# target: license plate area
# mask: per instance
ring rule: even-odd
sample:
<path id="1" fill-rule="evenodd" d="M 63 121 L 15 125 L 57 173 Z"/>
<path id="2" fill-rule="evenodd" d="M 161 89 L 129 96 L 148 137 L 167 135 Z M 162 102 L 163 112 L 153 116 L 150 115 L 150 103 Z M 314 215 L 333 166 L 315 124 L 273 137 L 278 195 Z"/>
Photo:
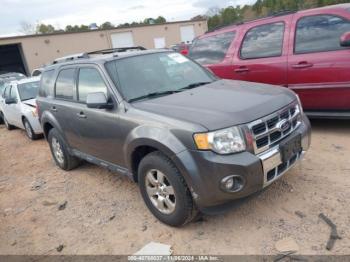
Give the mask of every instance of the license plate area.
<path id="1" fill-rule="evenodd" d="M 280 149 L 282 161 L 284 163 L 291 159 L 293 156 L 302 151 L 302 147 L 301 142 L 302 139 L 301 134 L 295 134 L 291 137 L 289 137 L 289 139 L 280 143 Z"/>

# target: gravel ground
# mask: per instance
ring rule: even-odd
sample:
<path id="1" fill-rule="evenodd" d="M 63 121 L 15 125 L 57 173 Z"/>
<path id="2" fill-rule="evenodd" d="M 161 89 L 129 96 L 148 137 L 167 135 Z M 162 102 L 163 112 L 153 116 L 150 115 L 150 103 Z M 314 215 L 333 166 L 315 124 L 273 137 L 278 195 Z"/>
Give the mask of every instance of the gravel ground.
<path id="1" fill-rule="evenodd" d="M 258 195 L 245 200 L 233 203 L 231 208 L 223 214 L 212 216 L 204 216 L 203 221 L 190 224 L 182 228 L 171 228 L 157 221 L 147 209 L 142 200 L 137 186 L 127 178 L 110 172 L 102 168 L 86 163 L 72 172 L 65 172 L 56 167 L 51 157 L 48 145 L 44 139 L 32 142 L 28 140 L 22 130 L 7 131 L 4 126 L 0 127 L 0 254 L 60 254 L 113 254 L 132 254 L 151 241 L 170 244 L 175 254 L 276 254 L 285 245 L 294 246 L 300 254 L 350 254 L 350 122 L 319 120 L 312 122 L 313 126 L 312 146 L 306 157 L 283 177 Z M 326 244 L 330 234 L 330 227 L 317 216 L 322 212 L 327 215 L 337 226 L 342 239 L 336 241 L 334 248 L 330 251 L 326 250 Z"/>

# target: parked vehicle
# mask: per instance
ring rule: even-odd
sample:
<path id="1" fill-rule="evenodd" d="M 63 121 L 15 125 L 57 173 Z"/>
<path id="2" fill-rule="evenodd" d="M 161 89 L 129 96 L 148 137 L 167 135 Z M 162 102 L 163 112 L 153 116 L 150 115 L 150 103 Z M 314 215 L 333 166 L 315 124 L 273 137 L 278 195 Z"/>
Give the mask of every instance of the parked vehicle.
<path id="1" fill-rule="evenodd" d="M 274 84 L 288 87 L 299 95 L 305 110 L 309 116 L 336 117 L 350 117 L 350 3 L 302 11 L 277 14 L 270 17 L 223 28 L 207 33 L 195 40 L 190 51 L 190 57 L 209 68 L 218 76 L 222 78 Z"/>
<path id="2" fill-rule="evenodd" d="M 32 77 L 39 76 L 40 76 L 43 70 L 43 68 L 37 68 L 33 70 L 31 74 Z"/>
<path id="3" fill-rule="evenodd" d="M 26 76 L 20 73 L 14 72 L 10 72 L 12 73 L 5 72 L 7 73 L 1 73 L 0 76 L 0 99 L 1 101 L 2 94 L 5 88 L 6 84 L 7 83 L 16 80 L 22 79 L 26 77 Z M 2 124 L 4 123 L 2 115 L 0 113 L 0 124 Z M 0 105 L 0 112 L 2 111 L 1 106 L 1 102 Z"/>
<path id="4" fill-rule="evenodd" d="M 310 123 L 305 115 L 295 93 L 285 88 L 255 83 L 218 79 L 207 70 L 181 54 L 166 50 L 151 50 L 99 55 L 82 54 L 57 61 L 42 73 L 41 86 L 37 100 L 39 114 L 42 126 L 56 164 L 65 171 L 78 167 L 80 158 L 128 176 L 139 184 L 141 194 L 148 208 L 160 220 L 168 225 L 179 226 L 192 220 L 199 211 L 235 199 L 247 196 L 269 185 L 284 174 L 308 150 L 310 142 Z"/>
<path id="5" fill-rule="evenodd" d="M 170 46 L 170 50 L 171 49 L 182 54 L 183 55 L 188 55 L 190 47 L 191 47 L 191 44 L 190 44 L 180 43 L 182 44 L 178 44 Z"/>
<path id="6" fill-rule="evenodd" d="M 39 123 L 35 100 L 38 92 L 40 78 L 36 77 L 34 78 L 30 78 L 24 79 L 17 81 L 13 81 L 7 84 L 0 100 L 1 110 L 0 114 L 1 114 L 7 129 L 11 130 L 15 127 L 25 129 L 27 135 L 30 139 L 34 140 L 38 138 L 42 135 L 42 131 L 40 123 Z"/>

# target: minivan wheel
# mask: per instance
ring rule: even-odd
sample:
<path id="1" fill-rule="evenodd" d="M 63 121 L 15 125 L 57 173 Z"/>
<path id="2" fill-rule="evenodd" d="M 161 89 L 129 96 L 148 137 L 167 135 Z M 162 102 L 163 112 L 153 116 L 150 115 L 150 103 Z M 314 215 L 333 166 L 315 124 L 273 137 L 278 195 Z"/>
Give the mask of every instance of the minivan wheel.
<path id="1" fill-rule="evenodd" d="M 0 112 L 0 124 L 4 124 L 4 122 L 2 112 Z"/>
<path id="2" fill-rule="evenodd" d="M 23 122 L 25 129 L 27 135 L 29 139 L 34 140 L 38 139 L 39 137 L 39 135 L 35 134 L 28 120 L 26 119 L 24 119 Z"/>
<path id="3" fill-rule="evenodd" d="M 188 188 L 184 179 L 171 160 L 159 151 L 155 151 L 145 156 L 141 161 L 138 171 L 138 181 L 141 194 L 147 206 L 155 217 L 164 223 L 173 226 L 180 226 L 190 222 L 195 218 L 198 212 L 193 201 L 190 191 Z"/>
<path id="4" fill-rule="evenodd" d="M 80 160 L 77 158 L 69 154 L 67 147 L 64 141 L 58 131 L 54 128 L 52 128 L 49 133 L 48 136 L 48 140 L 50 147 L 52 155 L 57 165 L 62 169 L 68 171 L 75 168 L 76 167 L 80 164 Z"/>
<path id="5" fill-rule="evenodd" d="M 13 130 L 15 127 L 13 125 L 9 124 L 5 116 L 3 115 L 2 114 L 5 126 L 7 129 L 8 130 Z"/>

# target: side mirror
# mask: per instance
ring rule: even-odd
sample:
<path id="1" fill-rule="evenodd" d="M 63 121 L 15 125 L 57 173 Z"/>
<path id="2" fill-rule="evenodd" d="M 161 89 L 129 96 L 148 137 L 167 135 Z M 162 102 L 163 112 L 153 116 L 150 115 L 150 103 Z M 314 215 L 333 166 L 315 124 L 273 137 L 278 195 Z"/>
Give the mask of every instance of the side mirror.
<path id="1" fill-rule="evenodd" d="M 5 100 L 5 104 L 16 104 L 17 102 L 15 98 L 6 98 Z"/>
<path id="2" fill-rule="evenodd" d="M 108 102 L 108 101 L 104 93 L 102 92 L 97 92 L 95 93 L 89 93 L 87 96 L 86 103 L 88 108 L 105 109 L 109 109 L 113 108 L 113 104 Z"/>
<path id="3" fill-rule="evenodd" d="M 343 34 L 340 39 L 340 45 L 343 47 L 350 47 L 350 32 L 347 32 Z"/>

